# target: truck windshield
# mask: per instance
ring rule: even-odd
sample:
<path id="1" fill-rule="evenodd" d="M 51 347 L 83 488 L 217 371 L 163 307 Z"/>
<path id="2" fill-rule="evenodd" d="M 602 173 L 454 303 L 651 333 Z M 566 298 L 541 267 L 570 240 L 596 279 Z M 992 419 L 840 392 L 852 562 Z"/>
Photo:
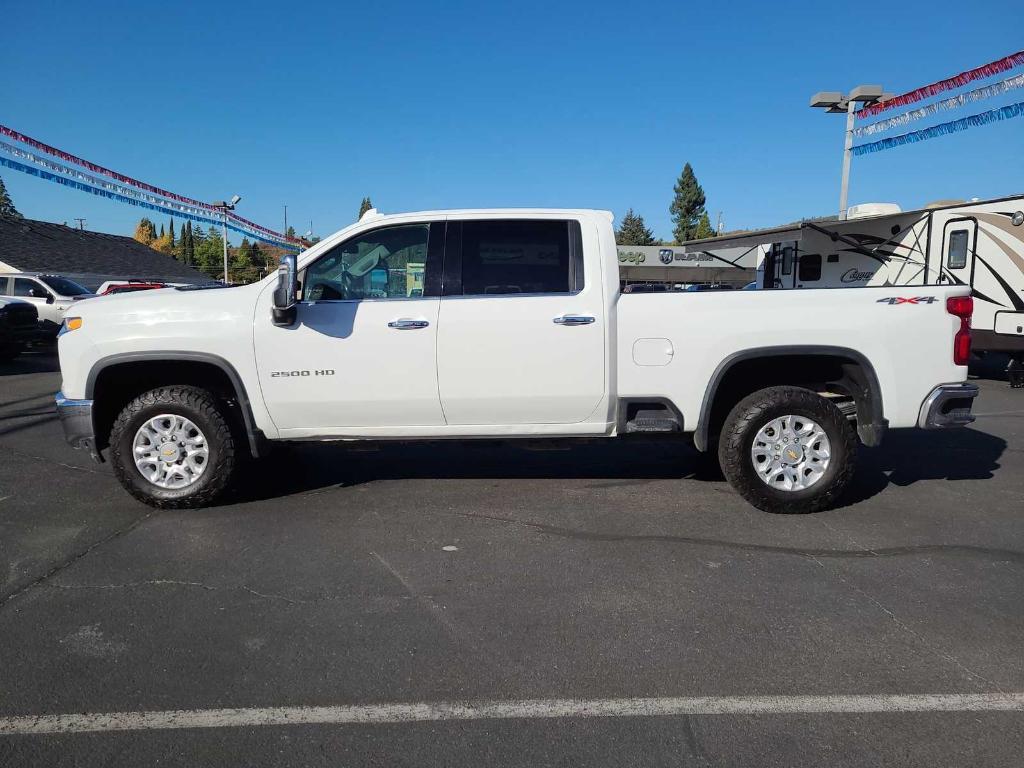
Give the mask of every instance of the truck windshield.
<path id="1" fill-rule="evenodd" d="M 47 276 L 39 278 L 57 294 L 63 296 L 78 296 L 92 293 L 88 289 L 66 278 L 60 277 Z"/>

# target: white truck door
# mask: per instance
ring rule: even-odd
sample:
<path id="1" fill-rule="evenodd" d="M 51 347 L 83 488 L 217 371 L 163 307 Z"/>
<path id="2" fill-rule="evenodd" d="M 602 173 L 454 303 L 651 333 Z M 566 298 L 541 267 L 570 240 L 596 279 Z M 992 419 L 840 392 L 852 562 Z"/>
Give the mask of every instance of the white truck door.
<path id="1" fill-rule="evenodd" d="M 435 359 L 438 322 L 440 272 L 444 231 L 444 221 L 386 226 L 357 235 L 333 248 L 300 273 L 303 295 L 297 309 L 297 323 L 288 328 L 272 326 L 269 312 L 258 312 L 255 345 L 262 395 L 278 429 L 316 430 L 325 435 L 361 432 L 359 428 L 444 425 L 438 390 Z"/>
<path id="2" fill-rule="evenodd" d="M 529 425 L 574 424 L 587 421 L 605 396 L 605 336 L 608 332 L 600 274 L 584 274 L 584 241 L 579 221 L 560 219 L 512 219 L 449 221 L 445 249 L 445 261 L 438 335 L 438 381 L 446 420 L 449 425 Z M 586 246 L 597 248 L 596 238 Z"/>

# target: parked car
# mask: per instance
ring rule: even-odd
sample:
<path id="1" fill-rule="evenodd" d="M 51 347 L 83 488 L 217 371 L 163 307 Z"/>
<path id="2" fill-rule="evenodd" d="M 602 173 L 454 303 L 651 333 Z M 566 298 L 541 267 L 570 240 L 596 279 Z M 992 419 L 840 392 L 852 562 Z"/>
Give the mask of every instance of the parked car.
<path id="1" fill-rule="evenodd" d="M 102 296 L 166 288 L 170 285 L 162 282 L 135 280 L 118 281 L 107 281 L 100 285 L 96 292 L 96 296 Z"/>
<path id="2" fill-rule="evenodd" d="M 262 457 L 269 441 L 473 438 L 610 437 L 649 433 L 690 438 L 698 450 L 715 452 L 727 479 L 753 506 L 776 513 L 812 512 L 834 505 L 853 476 L 858 442 L 878 446 L 889 428 L 936 428 L 969 424 L 977 386 L 966 383 L 972 301 L 969 286 L 918 286 L 910 300 L 904 286 L 851 290 L 622 294 L 611 212 L 536 209 L 455 211 L 383 216 L 374 213 L 300 254 L 284 256 L 278 275 L 235 288 L 183 289 L 79 304 L 58 343 L 63 386 L 56 403 L 67 440 L 102 461 L 107 450 L 119 482 L 135 497 L 156 507 L 193 507 L 213 503 L 230 486 L 242 451 Z"/>
<path id="3" fill-rule="evenodd" d="M 56 336 L 62 324 L 66 311 L 77 302 L 95 296 L 88 289 L 69 279 L 58 275 L 16 273 L 0 275 L 0 295 L 11 296 L 33 304 L 37 310 L 39 326 L 46 336 L 51 338 Z"/>
<path id="4" fill-rule="evenodd" d="M 38 339 L 38 314 L 36 309 L 31 303 L 9 297 L 0 297 L 0 362 L 6 362 L 17 356 L 26 345 Z"/>

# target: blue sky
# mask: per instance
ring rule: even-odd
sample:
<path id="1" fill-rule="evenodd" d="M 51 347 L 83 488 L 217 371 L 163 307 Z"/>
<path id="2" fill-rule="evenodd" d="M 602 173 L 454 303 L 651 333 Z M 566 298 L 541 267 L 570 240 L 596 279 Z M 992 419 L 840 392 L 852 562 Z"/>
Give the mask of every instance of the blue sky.
<path id="1" fill-rule="evenodd" d="M 684 163 L 690 161 L 705 189 L 713 221 L 720 210 L 727 228 L 767 226 L 836 210 L 844 119 L 807 108 L 811 93 L 876 82 L 899 93 L 1024 48 L 1023 22 L 1008 4 L 900 3 L 556 3 L 347 3 L 58 3 L 41 1 L 7 5 L 0 35 L 0 122 L 59 148 L 177 193 L 209 201 L 241 194 L 240 215 L 280 230 L 285 203 L 295 229 L 324 235 L 351 223 L 365 194 L 384 212 L 455 207 L 526 206 L 597 207 L 621 213 L 632 206 L 661 237 L 669 237 L 671 188 Z M 911 208 L 938 198 L 990 197 L 1024 192 L 1024 118 L 854 159 L 850 202 L 892 201 Z M 28 217 L 57 221 L 86 217 L 89 229 L 130 234 L 140 211 L 0 168 L 15 204 Z M 962 114 L 1024 99 L 1021 90 Z"/>

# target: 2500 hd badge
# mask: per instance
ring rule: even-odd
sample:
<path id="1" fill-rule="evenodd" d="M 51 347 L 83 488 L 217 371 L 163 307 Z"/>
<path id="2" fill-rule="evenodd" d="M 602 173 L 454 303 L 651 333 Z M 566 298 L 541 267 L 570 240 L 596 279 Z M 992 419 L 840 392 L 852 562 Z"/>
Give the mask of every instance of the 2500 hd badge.
<path id="1" fill-rule="evenodd" d="M 271 371 L 271 378 L 278 377 L 297 377 L 320 376 L 331 376 L 335 375 L 335 369 L 320 369 L 316 370 Z"/>

